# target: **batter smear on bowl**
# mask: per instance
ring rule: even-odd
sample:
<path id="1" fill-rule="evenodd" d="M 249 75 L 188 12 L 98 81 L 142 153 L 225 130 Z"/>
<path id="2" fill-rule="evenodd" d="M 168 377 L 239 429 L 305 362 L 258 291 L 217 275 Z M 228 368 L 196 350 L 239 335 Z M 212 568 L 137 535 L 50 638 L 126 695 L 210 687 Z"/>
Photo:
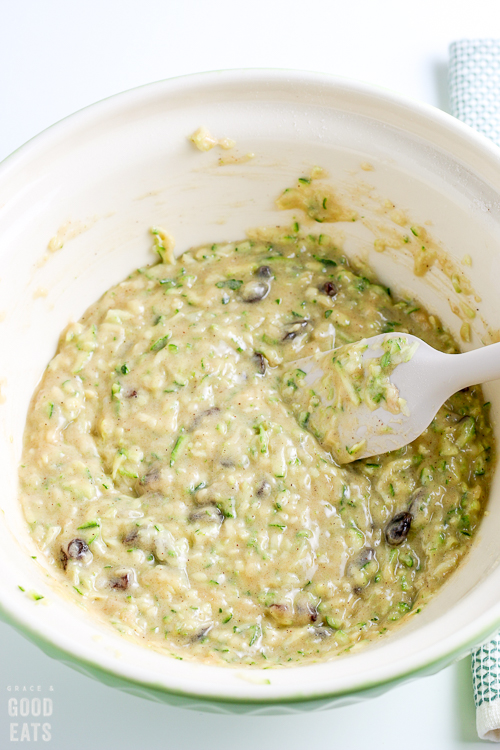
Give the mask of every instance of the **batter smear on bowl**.
<path id="1" fill-rule="evenodd" d="M 413 300 L 396 297 L 365 268 L 358 270 L 327 235 L 305 235 L 295 223 L 291 230 L 259 231 L 253 239 L 192 249 L 174 261 L 164 233 L 154 230 L 160 263 L 140 269 L 112 289 L 66 330 L 33 398 L 28 417 L 20 476 L 22 505 L 34 539 L 69 586 L 73 596 L 123 634 L 179 657 L 226 665 L 284 666 L 323 660 L 377 640 L 417 614 L 466 553 L 480 521 L 487 497 L 495 457 L 488 410 L 479 387 L 455 394 L 441 409 L 421 438 L 399 451 L 339 467 L 308 429 L 309 414 L 293 411 L 293 391 L 301 372 L 289 373 L 287 362 L 392 330 L 412 333 L 443 352 L 458 352 L 458 346 L 440 322 Z M 295 206 L 304 196 L 293 194 L 289 199 Z"/>

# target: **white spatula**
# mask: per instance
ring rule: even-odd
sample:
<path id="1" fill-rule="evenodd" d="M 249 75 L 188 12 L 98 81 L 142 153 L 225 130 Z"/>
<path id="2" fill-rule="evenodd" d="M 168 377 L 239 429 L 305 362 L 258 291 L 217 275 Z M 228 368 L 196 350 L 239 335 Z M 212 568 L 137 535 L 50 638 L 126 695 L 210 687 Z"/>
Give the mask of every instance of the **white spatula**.
<path id="1" fill-rule="evenodd" d="M 323 353 L 318 357 L 308 357 L 287 365 L 281 383 L 285 400 L 289 402 L 300 423 L 314 434 L 322 444 L 341 464 L 395 450 L 415 440 L 429 425 L 443 403 L 454 393 L 468 386 L 500 378 L 500 342 L 461 354 L 443 354 L 411 334 L 395 333 L 381 335 Z M 344 371 L 353 351 L 359 364 L 352 378 Z M 388 351 L 404 352 L 398 356 L 400 361 Z"/>

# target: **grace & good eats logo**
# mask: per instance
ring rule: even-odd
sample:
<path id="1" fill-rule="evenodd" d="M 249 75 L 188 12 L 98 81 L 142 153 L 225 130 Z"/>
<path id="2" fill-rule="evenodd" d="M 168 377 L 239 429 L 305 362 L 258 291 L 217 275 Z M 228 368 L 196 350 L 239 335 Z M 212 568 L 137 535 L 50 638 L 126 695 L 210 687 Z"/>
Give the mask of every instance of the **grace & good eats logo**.
<path id="1" fill-rule="evenodd" d="M 52 729 L 50 719 L 53 712 L 53 700 L 50 695 L 53 691 L 53 686 L 44 689 L 39 685 L 9 686 L 7 688 L 7 692 L 12 694 L 8 697 L 9 736 L 10 742 L 50 742 L 52 735 Z"/>

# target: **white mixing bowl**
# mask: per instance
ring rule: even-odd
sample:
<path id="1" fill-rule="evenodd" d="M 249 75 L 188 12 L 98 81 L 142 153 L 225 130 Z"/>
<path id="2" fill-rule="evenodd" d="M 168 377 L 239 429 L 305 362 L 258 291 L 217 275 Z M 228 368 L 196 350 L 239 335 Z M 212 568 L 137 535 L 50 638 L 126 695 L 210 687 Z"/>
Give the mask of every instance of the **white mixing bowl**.
<path id="1" fill-rule="evenodd" d="M 207 710 L 274 712 L 336 705 L 379 693 L 391 685 L 437 670 L 464 654 L 500 625 L 500 473 L 495 477 L 487 514 L 469 555 L 428 607 L 408 625 L 375 645 L 348 656 L 318 665 L 272 670 L 229 669 L 176 660 L 130 642 L 93 620 L 78 603 L 67 598 L 31 541 L 17 499 L 17 470 L 28 403 L 42 372 L 55 350 L 58 336 L 70 317 L 76 318 L 107 289 L 137 267 L 153 261 L 147 228 L 160 224 L 175 236 L 179 252 L 199 243 L 238 239 L 248 227 L 280 223 L 273 202 L 280 192 L 316 164 L 327 169 L 334 185 L 363 177 L 420 223 L 432 220 L 432 232 L 455 259 L 472 256 L 471 278 L 482 299 L 479 312 L 494 327 L 499 314 L 500 244 L 500 151 L 459 122 L 435 109 L 362 84 L 310 73 L 263 71 L 230 71 L 170 80 L 125 93 L 88 108 L 44 132 L 5 161 L 0 169 L 0 309 L 6 315 L 0 325 L 0 384 L 5 401 L 0 407 L 0 473 L 3 479 L 0 500 L 0 606 L 4 617 L 50 654 L 97 678 L 143 696 Z M 439 314 L 456 335 L 461 325 L 447 303 L 453 288 L 435 269 L 424 280 L 414 277 L 405 258 L 371 252 L 370 262 L 392 288 L 409 290 Z M 239 164 L 218 167 L 215 151 L 202 154 L 185 137 L 203 124 L 216 135 L 234 137 L 239 154 L 254 153 L 255 159 Z M 49 241 L 63 226 L 67 243 L 42 263 Z M 500 409 L 500 383 L 486 387 L 494 419 Z M 472 322 L 477 346 L 482 334 L 479 316 Z M 361 161 L 374 164 L 374 172 L 360 172 Z M 40 593 L 44 598 L 36 602 L 28 592 Z"/>

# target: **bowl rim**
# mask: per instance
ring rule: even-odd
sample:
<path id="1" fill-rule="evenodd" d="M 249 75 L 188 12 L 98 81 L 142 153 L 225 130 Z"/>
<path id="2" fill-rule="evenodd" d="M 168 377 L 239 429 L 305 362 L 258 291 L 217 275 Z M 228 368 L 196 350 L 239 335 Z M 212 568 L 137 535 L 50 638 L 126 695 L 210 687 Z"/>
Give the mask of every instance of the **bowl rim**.
<path id="1" fill-rule="evenodd" d="M 24 637 L 37 646 L 45 653 L 72 668 L 87 675 L 130 693 L 137 692 L 137 688 L 143 688 L 147 693 L 141 697 L 151 698 L 151 694 L 176 697 L 207 704 L 220 704 L 228 706 L 241 706 L 258 707 L 303 704 L 322 704 L 332 700 L 335 704 L 343 698 L 350 696 L 367 697 L 375 696 L 397 686 L 402 685 L 421 676 L 430 676 L 470 654 L 471 650 L 485 642 L 500 625 L 500 613 L 466 640 L 445 652 L 405 671 L 400 671 L 381 679 L 360 680 L 358 685 L 328 691 L 301 693 L 297 690 L 296 694 L 281 696 L 249 695 L 241 696 L 203 692 L 189 691 L 131 676 L 123 670 L 107 667 L 98 661 L 78 655 L 75 650 L 66 649 L 48 635 L 41 634 L 26 622 L 13 616 L 1 603 L 0 608 L 0 619 L 13 627 Z M 306 670 L 309 665 L 297 665 L 286 669 L 288 673 Z M 220 667 L 229 673 L 236 672 L 238 668 L 230 667 Z M 335 665 L 335 658 L 322 664 Z M 198 666 L 205 669 L 211 667 L 200 662 Z M 203 710 L 203 706 L 198 705 L 193 707 Z"/>
<path id="2" fill-rule="evenodd" d="M 11 172 L 61 138 L 91 123 L 97 124 L 112 111 L 130 107 L 134 100 L 137 105 L 182 89 L 195 88 L 201 84 L 233 83 L 241 86 L 283 81 L 323 86 L 331 92 L 336 90 L 384 103 L 406 116 L 410 115 L 437 129 L 441 134 L 454 136 L 456 140 L 496 170 L 500 189 L 500 149 L 485 137 L 447 113 L 435 107 L 384 88 L 353 79 L 318 72 L 285 69 L 248 68 L 210 71 L 179 76 L 145 84 L 110 96 L 86 106 L 51 125 L 22 145 L 0 162 L 0 181 L 6 180 Z M 21 631 L 23 635 L 41 647 L 55 653 L 66 662 L 84 665 L 96 674 L 106 674 L 127 684 L 186 698 L 229 704 L 271 705 L 334 699 L 349 695 L 365 693 L 375 688 L 383 689 L 421 675 L 434 672 L 463 656 L 493 633 L 500 625 L 500 602 L 468 625 L 428 647 L 422 658 L 416 655 L 399 666 L 400 662 L 393 662 L 382 679 L 367 679 L 359 675 L 354 685 L 304 694 L 297 688 L 294 694 L 266 696 L 264 690 L 242 691 L 242 695 L 229 694 L 228 688 L 202 692 L 181 689 L 132 676 L 129 670 L 118 663 L 112 668 L 83 654 L 84 647 L 72 649 L 62 646 L 53 633 L 43 632 L 46 628 L 36 628 L 24 613 L 16 611 L 15 602 L 3 601 L 0 605 L 0 616 Z M 286 668 L 288 673 L 307 669 L 307 665 Z M 480 169 L 464 161 L 487 182 Z M 459 159 L 451 146 L 447 153 L 455 159 Z M 200 662 L 196 665 L 202 668 L 207 666 Z M 233 672 L 232 668 L 222 667 L 229 672 Z M 335 664 L 334 660 L 322 663 Z M 475 588 L 485 585 L 484 581 Z"/>

